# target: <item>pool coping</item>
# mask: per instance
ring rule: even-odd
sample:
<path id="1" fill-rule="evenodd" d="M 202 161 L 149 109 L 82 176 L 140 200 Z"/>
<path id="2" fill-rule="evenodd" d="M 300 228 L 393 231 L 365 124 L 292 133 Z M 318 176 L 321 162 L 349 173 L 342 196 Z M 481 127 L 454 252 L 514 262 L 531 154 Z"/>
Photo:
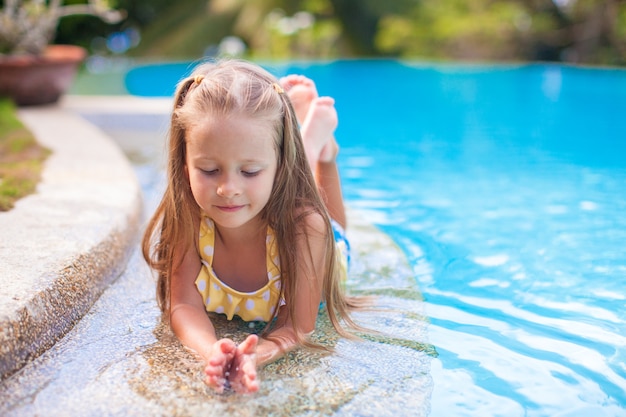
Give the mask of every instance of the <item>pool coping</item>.
<path id="1" fill-rule="evenodd" d="M 112 139 L 78 113 L 131 111 L 135 113 L 165 111 L 168 101 L 144 99 L 135 97 L 69 97 L 55 105 L 18 108 L 18 116 L 34 134 L 38 141 L 53 152 L 46 162 L 36 193 L 18 201 L 12 210 L 0 213 L 0 276 L 4 282 L 0 289 L 0 380 L 5 379 L 55 344 L 85 315 L 107 286 L 122 273 L 138 240 L 142 219 L 143 202 L 140 185 L 129 161 Z"/>

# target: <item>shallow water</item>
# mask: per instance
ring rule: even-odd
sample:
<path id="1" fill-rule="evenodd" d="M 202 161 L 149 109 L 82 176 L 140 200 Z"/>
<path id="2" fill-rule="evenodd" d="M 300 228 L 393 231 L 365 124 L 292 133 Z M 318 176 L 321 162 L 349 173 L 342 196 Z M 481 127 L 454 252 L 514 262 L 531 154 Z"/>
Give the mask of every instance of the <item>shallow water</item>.
<path id="1" fill-rule="evenodd" d="M 260 371 L 261 389 L 257 394 L 242 396 L 229 392 L 219 396 L 202 383 L 202 363 L 183 348 L 167 327 L 162 324 L 155 300 L 155 281 L 137 249 L 133 255 L 123 275 L 107 289 L 87 315 L 55 346 L 7 380 L 0 382 L 0 415 L 5 416 L 107 416 L 196 416 L 252 416 L 263 415 L 286 416 L 396 416 L 410 410 L 411 415 L 428 416 L 432 379 L 429 372 L 430 363 L 436 353 L 428 341 L 422 303 L 410 269 L 403 254 L 388 237 L 361 220 L 357 213 L 352 213 L 353 224 L 349 234 L 354 243 L 353 261 L 348 285 L 351 290 L 379 294 L 376 311 L 359 313 L 355 318 L 364 325 L 382 333 L 365 335 L 363 342 L 337 338 L 324 314 L 320 314 L 316 339 L 335 350 L 331 355 L 299 349 Z M 133 163 L 144 192 L 146 216 L 154 210 L 164 183 L 162 164 L 162 119 L 158 116 L 141 116 L 124 114 L 98 115 L 89 114 L 87 118 L 101 127 L 117 141 Z M 219 335 L 228 335 L 237 340 L 258 329 L 236 320 L 231 323 L 216 316 L 214 321 Z"/>

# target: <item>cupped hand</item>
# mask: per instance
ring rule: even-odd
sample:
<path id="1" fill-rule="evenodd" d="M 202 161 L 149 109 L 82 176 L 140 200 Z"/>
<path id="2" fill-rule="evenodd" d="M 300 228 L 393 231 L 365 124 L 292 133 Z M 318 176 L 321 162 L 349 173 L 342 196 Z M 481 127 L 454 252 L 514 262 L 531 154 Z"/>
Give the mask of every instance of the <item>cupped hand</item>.
<path id="1" fill-rule="evenodd" d="M 214 389 L 217 393 L 222 393 L 226 387 L 233 361 L 236 355 L 237 346 L 235 344 L 231 339 L 225 338 L 217 341 L 211 348 L 210 355 L 204 371 L 206 375 L 205 382 L 206 385 Z"/>
<path id="2" fill-rule="evenodd" d="M 258 336 L 254 335 L 250 335 L 239 345 L 236 348 L 228 378 L 231 388 L 238 393 L 251 393 L 259 391 L 259 382 L 257 378 L 257 369 L 256 371 L 257 360 L 256 351 L 258 343 Z"/>

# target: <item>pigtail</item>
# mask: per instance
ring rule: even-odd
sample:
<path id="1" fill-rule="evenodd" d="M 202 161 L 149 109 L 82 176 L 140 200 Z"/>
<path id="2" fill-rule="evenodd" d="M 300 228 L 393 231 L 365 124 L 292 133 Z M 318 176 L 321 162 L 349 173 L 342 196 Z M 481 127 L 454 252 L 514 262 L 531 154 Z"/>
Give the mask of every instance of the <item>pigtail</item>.
<path id="1" fill-rule="evenodd" d="M 195 83 L 195 79 L 190 77 L 181 82 L 179 86 L 176 91 L 174 101 L 174 112 L 172 112 L 172 117 L 174 117 L 176 109 L 180 108 L 184 103 L 191 86 Z"/>

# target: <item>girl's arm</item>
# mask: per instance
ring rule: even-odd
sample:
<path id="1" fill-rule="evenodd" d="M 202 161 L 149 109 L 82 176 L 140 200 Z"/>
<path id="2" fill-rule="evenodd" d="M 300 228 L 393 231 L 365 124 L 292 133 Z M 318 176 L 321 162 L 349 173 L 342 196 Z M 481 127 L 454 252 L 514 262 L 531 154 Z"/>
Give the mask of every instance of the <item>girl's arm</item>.
<path id="1" fill-rule="evenodd" d="M 201 266 L 199 257 L 193 244 L 183 253 L 178 254 L 183 257 L 180 263 L 179 258 L 174 259 L 174 265 L 180 265 L 172 271 L 170 286 L 170 320 L 171 328 L 183 345 L 199 354 L 204 360 L 208 359 L 211 346 L 217 341 L 214 327 L 205 310 L 202 298 L 195 286 L 195 280 L 200 270 Z"/>
<path id="2" fill-rule="evenodd" d="M 314 331 L 322 294 L 323 280 L 325 271 L 327 231 L 323 217 L 318 213 L 306 215 L 305 220 L 306 233 L 299 234 L 296 243 L 300 261 L 297 266 L 296 277 L 295 299 L 286 301 L 287 305 L 293 302 L 297 323 L 292 323 L 289 315 L 287 306 L 283 306 L 279 313 L 273 330 L 269 333 L 268 338 L 260 339 L 257 349 L 257 364 L 262 365 L 273 362 L 298 345 L 295 328 L 298 328 L 307 335 Z"/>
<path id="3" fill-rule="evenodd" d="M 219 392 L 223 392 L 233 360 L 235 359 L 237 347 L 231 339 L 226 339 L 217 340 L 215 329 L 209 317 L 207 316 L 202 298 L 195 285 L 195 280 L 201 268 L 201 263 L 193 245 L 182 255 L 184 260 L 180 264 L 174 259 L 174 265 L 179 265 L 172 273 L 170 291 L 170 325 L 177 337 L 183 345 L 199 354 L 205 363 L 205 384 Z M 258 384 L 256 380 L 256 373 L 254 369 L 250 370 L 246 367 L 238 378 L 245 382 L 239 389 L 242 392 L 252 392 L 258 390 Z M 247 343 L 253 348 L 256 344 L 256 340 L 254 339 Z"/>

